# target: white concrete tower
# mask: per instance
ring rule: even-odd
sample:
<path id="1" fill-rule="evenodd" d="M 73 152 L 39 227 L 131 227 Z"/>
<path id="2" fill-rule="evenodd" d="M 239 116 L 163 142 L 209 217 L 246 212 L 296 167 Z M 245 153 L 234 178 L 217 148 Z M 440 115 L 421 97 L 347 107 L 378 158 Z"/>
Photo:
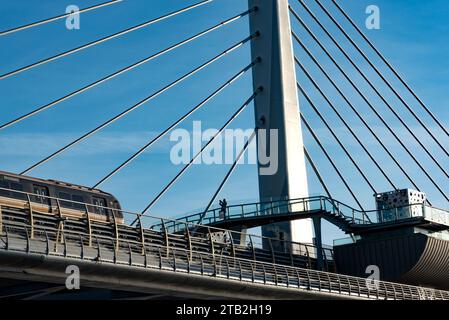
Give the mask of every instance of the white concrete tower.
<path id="1" fill-rule="evenodd" d="M 278 129 L 278 141 L 268 141 L 268 147 L 272 143 L 278 143 L 278 171 L 272 175 L 265 175 L 261 173 L 259 165 L 259 189 L 261 201 L 282 198 L 299 198 L 308 196 L 308 188 L 300 118 L 298 96 L 296 84 L 296 75 L 291 30 L 288 0 L 249 0 L 249 7 L 258 7 L 258 10 L 250 15 L 250 25 L 251 33 L 260 32 L 260 36 L 252 41 L 252 54 L 253 60 L 260 56 L 261 62 L 254 67 L 253 72 L 254 90 L 262 86 L 264 91 L 255 98 L 256 124 L 260 129 Z M 313 238 L 312 224 L 310 220 L 302 220 L 266 226 L 262 228 L 263 235 L 288 240 L 311 243 Z"/>

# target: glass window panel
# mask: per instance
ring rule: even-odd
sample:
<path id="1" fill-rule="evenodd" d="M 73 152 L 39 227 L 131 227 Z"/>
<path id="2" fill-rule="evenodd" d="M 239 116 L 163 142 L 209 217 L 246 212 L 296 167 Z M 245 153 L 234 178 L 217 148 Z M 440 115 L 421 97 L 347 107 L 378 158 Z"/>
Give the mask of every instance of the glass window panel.
<path id="1" fill-rule="evenodd" d="M 85 208 L 85 206 L 81 203 L 84 203 L 84 198 L 82 196 L 78 195 L 72 195 L 72 200 L 75 202 L 81 202 L 79 203 L 73 203 L 73 207 L 76 209 L 80 210 L 84 210 Z"/>
<path id="2" fill-rule="evenodd" d="M 70 194 L 63 192 L 59 192 L 59 199 L 71 200 L 71 198 Z M 61 206 L 67 208 L 72 208 L 73 206 L 71 202 L 67 201 L 60 201 Z"/>

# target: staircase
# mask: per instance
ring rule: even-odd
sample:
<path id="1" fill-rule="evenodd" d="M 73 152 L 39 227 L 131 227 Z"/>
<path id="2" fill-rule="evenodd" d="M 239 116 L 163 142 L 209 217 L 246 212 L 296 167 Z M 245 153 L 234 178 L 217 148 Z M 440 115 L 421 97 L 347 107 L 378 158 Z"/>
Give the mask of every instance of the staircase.
<path id="1" fill-rule="evenodd" d="M 323 216 L 324 219 L 333 224 L 342 230 L 347 233 L 351 233 L 353 229 L 354 221 L 352 218 L 346 216 L 340 212 L 339 213 L 335 212 L 326 212 Z"/>

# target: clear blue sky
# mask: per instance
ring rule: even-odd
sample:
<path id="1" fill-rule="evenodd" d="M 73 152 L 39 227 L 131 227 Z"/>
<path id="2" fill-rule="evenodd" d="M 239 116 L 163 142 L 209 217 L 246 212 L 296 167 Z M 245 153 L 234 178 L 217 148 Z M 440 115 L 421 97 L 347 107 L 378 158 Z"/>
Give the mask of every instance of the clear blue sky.
<path id="1" fill-rule="evenodd" d="M 189 70 L 247 36 L 249 31 L 247 18 L 237 22 L 96 88 L 20 124 L 0 132 L 1 170 L 16 172 L 24 169 L 58 148 L 157 90 Z M 111 73 L 246 9 L 247 0 L 216 0 L 209 5 L 5 80 L 0 82 L 0 123 L 5 122 Z M 449 80 L 449 29 L 447 0 L 375 0 L 381 11 L 381 30 L 364 30 L 365 9 L 373 1 L 357 0 L 341 0 L 341 4 L 406 79 L 445 125 L 449 122 L 449 96 L 446 88 Z M 249 46 L 245 46 L 110 127 L 33 172 L 34 176 L 64 180 L 90 186 L 186 111 L 190 109 L 226 80 L 250 62 Z M 126 0 L 120 4 L 81 15 L 81 30 L 69 31 L 61 21 L 0 38 L 0 74 L 121 30 L 195 2 L 190 0 Z M 170 142 L 165 138 L 101 188 L 116 195 L 127 210 L 138 211 L 142 209 L 181 168 L 171 165 L 169 157 Z M 205 206 L 228 167 L 195 166 L 154 208 L 153 214 L 170 217 Z M 83 8 L 99 2 L 90 0 L 64 1 L 42 0 L 0 1 L 0 30 L 63 13 L 67 5 L 75 4 Z M 193 120 L 202 120 L 205 127 L 219 128 L 236 109 L 251 93 L 251 76 L 247 75 L 181 126 L 190 130 Z M 221 195 L 233 202 L 257 198 L 256 166 L 240 166 Z M 448 207 L 446 203 L 405 155 L 391 141 L 388 135 L 357 97 L 351 95 L 375 129 L 391 145 L 395 153 L 439 207 Z M 360 194 L 367 208 L 373 208 L 372 193 L 343 157 L 338 155 L 338 148 L 329 146 L 334 142 L 324 129 L 319 129 L 320 134 L 335 156 L 336 160 Z M 349 204 L 353 202 L 310 138 L 306 136 L 306 140 L 323 173 L 327 176 L 336 197 Z M 405 112 L 400 112 L 447 169 L 449 161 Z M 448 182 L 420 151 L 417 156 L 447 191 Z M 253 128 L 253 115 L 251 106 L 231 127 L 238 128 Z M 390 189 L 374 169 L 368 172 L 380 191 Z M 294 28 L 320 58 L 324 58 L 299 26 L 294 23 Z M 419 113 L 448 149 L 449 142 L 424 114 Z M 391 163 L 386 165 L 400 186 L 409 187 Z M 404 141 L 414 150 L 416 146 L 396 121 L 390 123 L 400 131 Z M 355 145 L 351 149 L 359 161 L 369 167 L 370 162 Z M 362 88 L 390 120 L 385 107 L 367 88 Z M 348 108 L 328 86 L 323 84 L 340 109 Z M 326 242 L 341 235 L 334 228 L 326 226 Z M 315 179 L 310 177 L 311 194 L 323 193 Z M 348 114 L 355 128 L 369 142 L 369 138 L 358 122 Z M 319 29 L 303 14 L 326 45 L 331 46 Z M 297 46 L 296 53 L 308 66 L 312 66 Z M 342 128 L 339 133 L 347 143 L 354 143 Z M 405 110 L 401 104 L 388 94 L 397 110 Z M 313 115 L 308 106 L 303 104 L 302 109 L 309 119 Z M 321 101 L 323 112 L 332 120 L 332 115 Z M 416 111 L 418 105 L 401 89 Z M 379 149 L 372 146 L 376 156 L 386 158 Z M 314 12 L 320 12 L 312 0 L 307 0 Z M 336 12 L 329 0 L 323 0 L 332 10 Z M 322 127 L 317 119 L 312 120 L 313 125 Z M 334 47 L 335 57 L 344 63 Z M 374 58 L 367 46 L 361 46 Z M 362 65 L 362 59 L 350 51 Z M 299 8 L 297 2 L 292 0 L 292 6 Z M 332 68 L 324 59 L 325 67 Z M 357 80 L 355 71 L 350 74 Z M 386 93 L 379 81 L 373 78 Z M 340 129 L 342 124 L 333 122 Z M 306 83 L 300 74 L 300 82 Z M 346 45 L 344 38 L 337 36 Z"/>

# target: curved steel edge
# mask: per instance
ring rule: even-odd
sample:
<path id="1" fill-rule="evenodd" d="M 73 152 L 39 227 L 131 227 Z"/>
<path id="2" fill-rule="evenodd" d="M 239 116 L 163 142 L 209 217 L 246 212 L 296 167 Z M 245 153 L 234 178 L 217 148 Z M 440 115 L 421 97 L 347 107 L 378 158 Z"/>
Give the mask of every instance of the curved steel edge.
<path id="1" fill-rule="evenodd" d="M 423 234 L 417 233 L 412 235 L 398 236 L 376 240 L 367 240 L 352 244 L 348 244 L 334 247 L 336 266 L 340 273 L 360 277 L 366 276 L 365 272 L 367 265 L 375 265 L 379 267 L 380 271 L 381 280 L 407 284 L 415 286 L 421 286 L 443 290 L 449 290 L 449 241 L 434 238 Z"/>
<path id="2" fill-rule="evenodd" d="M 401 278 L 402 282 L 418 284 L 422 284 L 431 287 L 440 288 L 446 291 L 449 287 L 449 242 L 444 240 L 438 239 L 431 237 L 422 236 L 420 237 L 423 244 L 419 257 L 412 268 Z"/>
<path id="3" fill-rule="evenodd" d="M 65 271 L 67 266 L 72 265 L 79 266 L 81 287 L 88 287 L 144 293 L 151 293 L 202 299 L 206 298 L 225 299 L 270 300 L 336 300 L 359 299 L 361 298 L 322 292 L 311 291 L 295 288 L 278 287 L 226 279 L 162 270 L 117 265 L 103 262 L 96 262 L 36 254 L 30 254 L 0 250 L 0 277 L 4 277 L 30 281 L 37 281 L 64 285 L 67 275 Z"/>

